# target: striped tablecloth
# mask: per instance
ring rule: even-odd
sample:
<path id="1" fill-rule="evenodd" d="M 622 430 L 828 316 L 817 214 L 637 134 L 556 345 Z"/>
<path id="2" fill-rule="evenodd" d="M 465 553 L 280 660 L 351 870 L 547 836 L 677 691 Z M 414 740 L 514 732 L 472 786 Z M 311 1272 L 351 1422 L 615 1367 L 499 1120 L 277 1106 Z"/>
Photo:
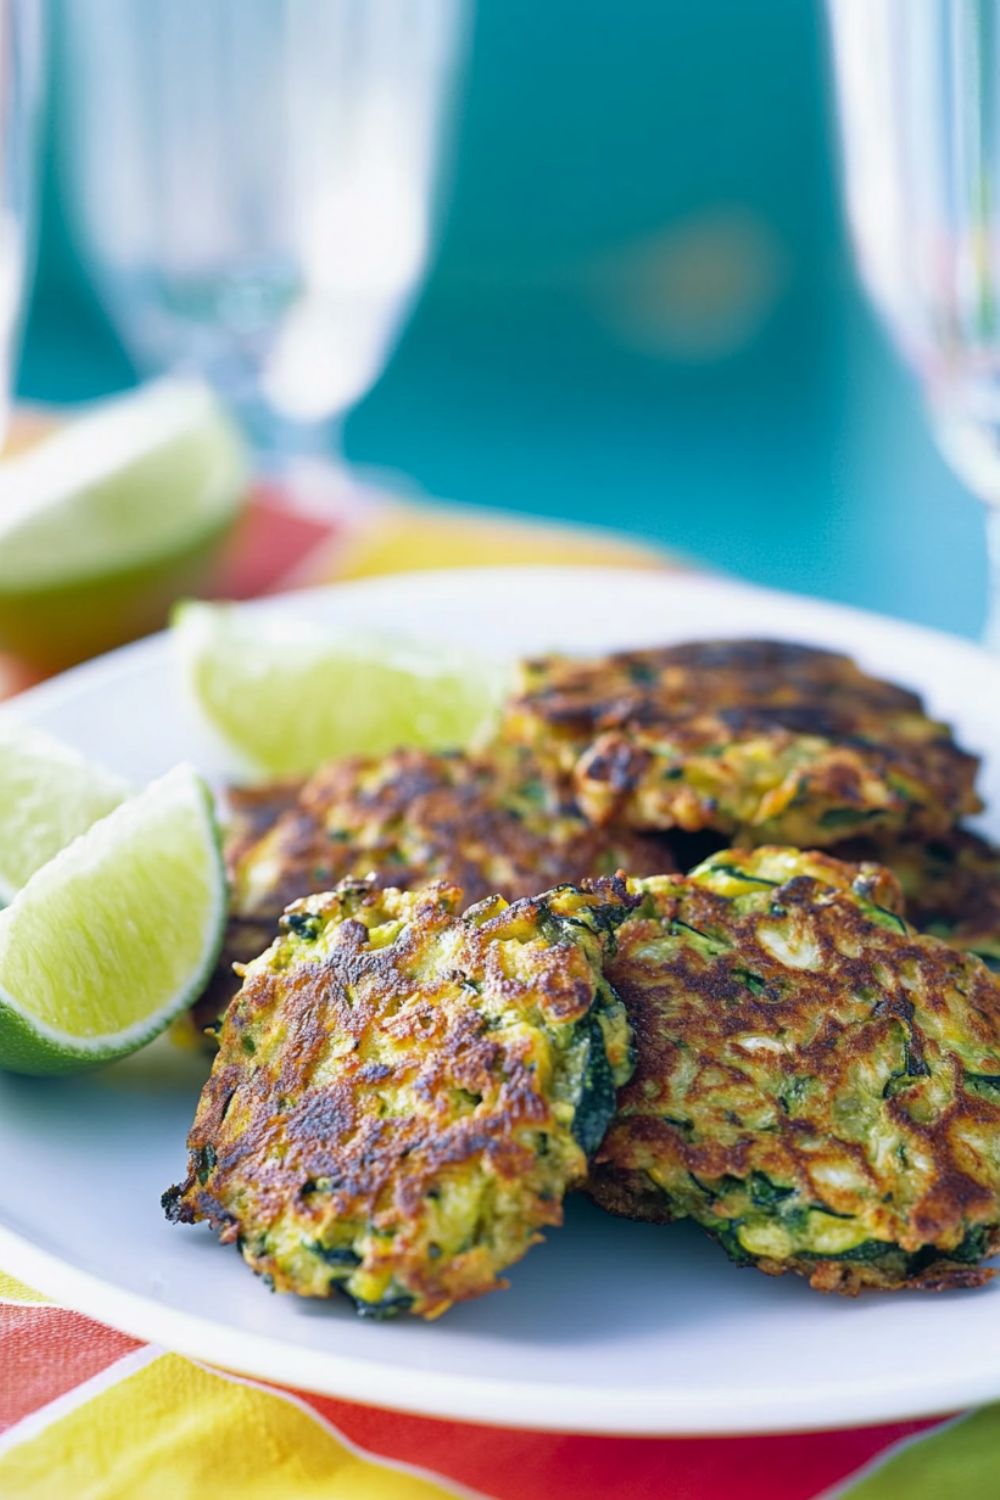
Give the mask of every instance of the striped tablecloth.
<path id="1" fill-rule="evenodd" d="M 500 1500 L 810 1500 L 835 1494 L 870 1500 L 992 1500 L 1000 1498 L 1000 1407 L 930 1422 L 781 1437 L 659 1440 L 533 1433 L 407 1416 L 247 1380 L 139 1342 L 62 1306 L 0 1273 L 0 1500 L 415 1500 L 470 1494 Z M 221 595 L 244 597 L 285 586 L 424 567 L 519 562 L 609 562 L 664 568 L 671 560 L 621 539 L 366 496 L 346 495 L 333 514 L 291 513 L 278 497 L 259 493 L 218 584 Z M 29 680 L 18 663 L 0 661 L 0 691 L 14 692 Z M 924 1357 L 915 1325 L 914 1358 Z"/>

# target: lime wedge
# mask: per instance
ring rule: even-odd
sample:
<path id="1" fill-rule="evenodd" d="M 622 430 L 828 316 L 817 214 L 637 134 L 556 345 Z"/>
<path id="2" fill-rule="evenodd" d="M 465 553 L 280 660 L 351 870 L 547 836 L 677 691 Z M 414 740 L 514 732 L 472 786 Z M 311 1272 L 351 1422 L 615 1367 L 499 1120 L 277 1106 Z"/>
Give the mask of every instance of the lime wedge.
<path id="1" fill-rule="evenodd" d="M 327 759 L 350 753 L 379 754 L 401 745 L 429 748 L 460 747 L 489 731 L 506 687 L 507 671 L 495 663 L 476 661 L 448 649 L 420 648 L 383 640 L 364 640 L 302 621 L 299 617 L 256 613 L 234 606 L 185 603 L 174 612 L 174 631 L 184 683 L 202 722 L 222 744 L 236 774 L 306 775 Z"/>
<path id="2" fill-rule="evenodd" d="M 74 750 L 42 732 L 9 719 L 0 719 L 0 904 L 6 904 L 40 867 L 80 834 L 120 804 L 129 794 L 128 784 L 104 770 L 92 765 Z"/>
<path id="3" fill-rule="evenodd" d="M 192 769 L 180 766 L 110 813 L 44 865 L 0 915 L 0 1067 L 28 1074 L 66 1073 L 132 1052 L 163 1030 L 203 987 L 220 949 L 226 913 L 226 885 L 210 794 Z"/>
<path id="4" fill-rule="evenodd" d="M 167 380 L 101 404 L 0 465 L 0 644 L 45 669 L 65 665 L 161 625 L 177 595 L 197 587 L 239 512 L 247 487 L 249 470 L 243 440 L 209 388 L 201 383 Z"/>

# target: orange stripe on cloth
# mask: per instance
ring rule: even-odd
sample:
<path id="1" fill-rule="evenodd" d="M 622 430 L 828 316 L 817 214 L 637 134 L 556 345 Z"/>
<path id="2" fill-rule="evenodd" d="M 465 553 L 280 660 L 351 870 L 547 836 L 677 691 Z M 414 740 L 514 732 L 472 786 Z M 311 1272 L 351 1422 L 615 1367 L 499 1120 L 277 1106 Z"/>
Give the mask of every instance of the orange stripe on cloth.
<path id="1" fill-rule="evenodd" d="M 56 1307 L 7 1304 L 0 1307 L 0 1361 L 3 1367 L 0 1382 L 0 1433 L 108 1367 L 125 1354 L 139 1347 L 136 1341 L 84 1316 Z"/>
<path id="2" fill-rule="evenodd" d="M 811 1500 L 896 1442 L 936 1426 L 935 1422 L 916 1422 L 842 1432 L 766 1437 L 703 1439 L 618 1438 L 527 1432 L 410 1416 L 300 1393 L 301 1397 L 359 1446 L 398 1460 L 416 1462 L 498 1500 L 700 1500 Z"/>

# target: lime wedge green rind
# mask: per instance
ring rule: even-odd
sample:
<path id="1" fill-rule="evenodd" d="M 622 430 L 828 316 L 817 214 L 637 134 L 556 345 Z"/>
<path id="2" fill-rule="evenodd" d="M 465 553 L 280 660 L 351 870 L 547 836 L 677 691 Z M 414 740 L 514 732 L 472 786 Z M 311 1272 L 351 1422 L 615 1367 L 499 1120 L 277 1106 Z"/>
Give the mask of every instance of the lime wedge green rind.
<path id="1" fill-rule="evenodd" d="M 126 781 L 86 761 L 79 753 L 39 729 L 20 723 L 13 716 L 0 719 L 0 904 L 7 904 L 38 869 L 92 824 L 110 812 L 130 794 Z"/>
<path id="2" fill-rule="evenodd" d="M 109 814 L 39 870 L 0 916 L 0 1067 L 38 1075 L 70 1072 L 133 1052 L 160 1032 L 200 993 L 219 955 L 226 916 L 226 883 L 212 799 L 202 780 L 188 767 L 179 767 Z"/>
<path id="3" fill-rule="evenodd" d="M 184 690 L 199 719 L 239 774 L 285 776 L 308 774 L 324 761 L 346 754 L 381 754 L 402 745 L 436 749 L 463 747 L 487 734 L 495 722 L 508 680 L 507 668 L 453 650 L 374 638 L 359 639 L 293 615 L 261 614 L 231 606 L 187 602 L 173 612 L 174 632 Z"/>

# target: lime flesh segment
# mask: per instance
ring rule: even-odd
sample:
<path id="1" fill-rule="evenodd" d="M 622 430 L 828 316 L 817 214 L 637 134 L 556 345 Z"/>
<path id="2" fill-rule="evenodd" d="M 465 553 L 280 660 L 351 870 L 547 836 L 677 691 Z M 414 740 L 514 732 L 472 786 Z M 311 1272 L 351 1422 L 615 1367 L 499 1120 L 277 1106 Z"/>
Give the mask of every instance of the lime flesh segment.
<path id="1" fill-rule="evenodd" d="M 16 593 L 88 577 L 100 577 L 157 558 L 170 557 L 235 513 L 248 481 L 247 457 L 241 438 L 211 390 L 199 382 L 165 380 L 100 405 L 0 466 L 0 590 Z"/>
<path id="2" fill-rule="evenodd" d="M 87 762 L 81 755 L 44 732 L 9 720 L 0 720 L 0 904 L 7 904 L 36 871 L 76 837 L 119 805 L 130 793 L 125 781 Z"/>
<path id="3" fill-rule="evenodd" d="M 226 912 L 226 885 L 211 797 L 202 781 L 189 767 L 179 767 L 99 821 L 38 871 L 0 917 L 0 1067 L 35 1075 L 69 1072 L 133 1052 L 158 1033 L 202 990 L 220 950 Z"/>
<path id="4" fill-rule="evenodd" d="M 259 615 L 232 606 L 186 603 L 174 612 L 174 630 L 184 682 L 203 722 L 220 738 L 235 766 L 245 773 L 277 776 L 307 774 L 325 761 L 347 753 L 380 754 L 403 745 L 433 749 L 462 747 L 490 731 L 507 684 L 507 670 L 492 662 L 476 661 L 453 651 L 375 640 L 362 641 L 291 616 Z"/>

